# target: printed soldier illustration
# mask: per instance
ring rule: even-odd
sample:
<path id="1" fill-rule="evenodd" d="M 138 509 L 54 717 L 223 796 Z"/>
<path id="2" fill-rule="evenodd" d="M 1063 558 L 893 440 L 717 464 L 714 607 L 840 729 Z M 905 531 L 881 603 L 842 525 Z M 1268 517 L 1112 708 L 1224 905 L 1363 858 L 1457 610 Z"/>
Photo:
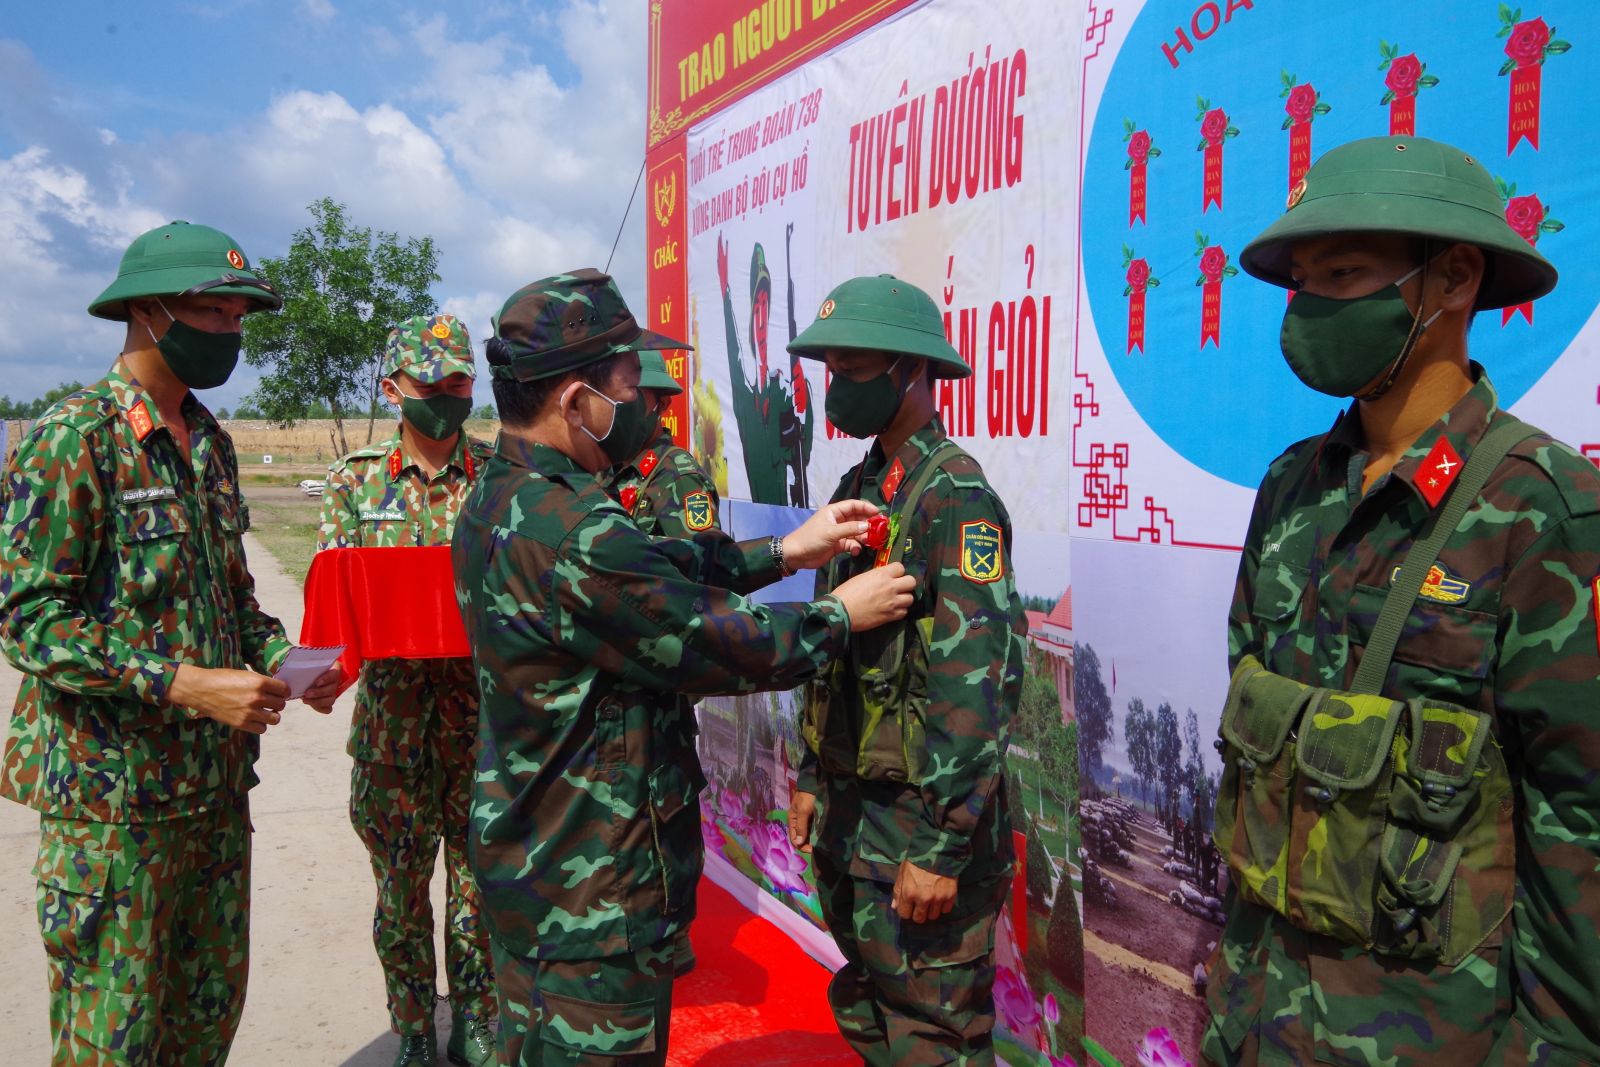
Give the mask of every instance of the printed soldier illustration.
<path id="1" fill-rule="evenodd" d="M 279 308 L 282 299 L 250 266 L 238 244 L 218 229 L 177 221 L 139 235 L 125 252 L 116 279 L 88 308 L 93 315 L 128 324 L 122 351 L 105 377 L 52 407 L 22 441 L 0 488 L 0 648 L 23 676 L 0 767 L 0 794 L 41 812 L 36 913 L 48 960 L 53 1064 L 223 1064 L 243 1009 L 249 960 L 251 827 L 248 797 L 261 735 L 281 719 L 290 686 L 270 676 L 292 647 L 278 621 L 260 610 L 241 538 L 248 524 L 232 441 L 192 390 L 221 386 L 237 366 L 244 315 Z M 302 699 L 320 712 L 329 712 L 341 681 L 336 667 L 318 678 Z"/>
<path id="2" fill-rule="evenodd" d="M 934 410 L 933 379 L 966 377 L 972 371 L 945 339 L 942 318 L 929 295 L 901 279 L 884 275 L 848 280 L 829 293 L 814 323 L 789 346 L 797 356 L 825 360 L 832 375 L 825 402 L 829 421 L 852 436 L 873 439 L 865 460 L 844 475 L 834 499 L 857 496 L 884 509 L 871 556 L 837 560 L 818 572 L 818 595 L 877 567 L 901 564 L 919 581 L 916 602 L 904 621 L 866 635 L 852 634 L 848 651 L 806 689 L 802 720 L 807 749 L 789 811 L 791 842 L 811 854 L 825 921 L 846 960 L 830 984 L 829 996 L 840 1031 L 866 1063 L 884 1066 L 994 1063 L 994 930 L 1012 878 L 1014 858 L 1003 762 L 1026 663 L 1026 620 L 1010 564 L 1012 522 L 977 462 L 948 438 Z"/>
<path id="3" fill-rule="evenodd" d="M 1294 291 L 1282 325 L 1283 358 L 1310 389 L 1355 400 L 1326 433 L 1290 446 L 1269 468 L 1256 498 L 1228 620 L 1232 682 L 1221 725 L 1225 770 L 1217 802 L 1216 839 L 1232 875 L 1228 923 L 1210 967 L 1204 1057 L 1215 1065 L 1266 1062 L 1559 1064 L 1600 1063 L 1600 956 L 1596 955 L 1600 724 L 1600 475 L 1584 458 L 1502 410 L 1487 371 L 1468 356 L 1467 329 L 1475 312 L 1533 301 L 1555 287 L 1557 270 L 1507 224 L 1492 175 L 1462 149 L 1416 137 L 1359 139 L 1325 153 L 1291 194 L 1286 212 L 1242 252 L 1241 265 L 1256 278 Z"/>
<path id="4" fill-rule="evenodd" d="M 446 1056 L 451 1064 L 479 1065 L 493 1062 L 493 1021 L 496 1014 L 491 955 L 466 849 L 478 722 L 478 689 L 469 659 L 369 660 L 362 669 L 348 746 L 352 760 L 350 819 L 369 854 L 378 891 L 372 933 L 383 972 L 391 1027 L 401 1038 L 396 1067 L 435 1063 L 434 1008 L 437 970 L 430 884 L 442 840 L 446 875 L 445 960 L 452 1020 Z M 475 371 L 468 331 L 454 315 L 417 316 L 398 325 L 387 338 L 381 389 L 401 418 L 394 437 L 351 453 L 331 467 L 323 497 L 319 549 L 448 545 L 471 483 L 492 454 L 490 447 L 467 436 L 461 428 L 471 409 Z"/>
<path id="5" fill-rule="evenodd" d="M 627 429 L 643 417 L 638 349 L 683 349 L 682 343 L 640 329 L 609 275 L 585 269 L 532 282 L 507 298 L 487 350 L 502 427 L 497 449 L 471 492 L 452 544 L 456 584 L 482 695 L 480 745 L 469 852 L 491 934 L 500 1006 L 499 1056 L 502 1064 L 592 1063 L 663 1064 L 668 1046 L 672 983 L 679 963 L 677 935 L 692 921 L 703 850 L 698 798 L 705 785 L 682 697 L 793 687 L 813 676 L 857 634 L 904 615 L 913 583 L 900 566 L 878 569 L 811 603 L 762 605 L 740 595 L 859 547 L 875 508 L 856 500 L 830 505 L 787 536 L 737 543 L 710 529 L 690 539 L 652 538 L 643 533 L 594 476 L 638 453 Z"/>
<path id="6" fill-rule="evenodd" d="M 771 277 L 761 244 L 754 245 L 751 258 L 749 340 L 756 361 L 755 378 L 749 378 L 741 355 L 729 279 L 728 246 L 719 235 L 717 265 L 724 310 L 733 407 L 739 430 L 753 502 L 809 508 L 809 492 L 806 472 L 811 453 L 814 416 L 809 403 L 809 393 L 800 362 L 792 360 L 788 386 L 768 364 L 768 336 L 771 308 Z M 789 253 L 793 230 L 792 223 L 786 228 L 786 270 L 788 274 L 789 338 L 792 343 L 798 330 L 793 311 L 795 296 Z"/>

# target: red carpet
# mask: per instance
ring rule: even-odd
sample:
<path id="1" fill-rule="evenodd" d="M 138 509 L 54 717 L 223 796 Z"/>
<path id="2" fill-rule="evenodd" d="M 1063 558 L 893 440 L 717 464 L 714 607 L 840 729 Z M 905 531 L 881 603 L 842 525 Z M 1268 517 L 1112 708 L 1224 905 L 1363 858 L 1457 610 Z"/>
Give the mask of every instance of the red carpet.
<path id="1" fill-rule="evenodd" d="M 806 1067 L 854 1067 L 860 1063 L 837 1033 L 826 999 L 827 971 L 771 924 L 751 913 L 709 879 L 701 880 L 698 915 L 690 930 L 698 966 L 675 985 L 668 1063 L 671 1067 L 755 1067 L 759 1065 Z"/>

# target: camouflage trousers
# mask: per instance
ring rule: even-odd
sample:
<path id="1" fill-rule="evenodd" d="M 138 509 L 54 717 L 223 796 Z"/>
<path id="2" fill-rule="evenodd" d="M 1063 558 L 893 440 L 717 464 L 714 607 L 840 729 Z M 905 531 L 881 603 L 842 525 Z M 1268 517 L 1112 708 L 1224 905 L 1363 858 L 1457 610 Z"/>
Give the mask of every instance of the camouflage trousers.
<path id="1" fill-rule="evenodd" d="M 494 953 L 500 1009 L 499 1060 L 502 1067 L 660 1067 L 665 1064 L 670 1024 L 672 983 L 685 946 L 670 935 L 651 947 L 632 954 L 573 961 L 534 960 L 510 955 L 495 941 Z"/>
<path id="2" fill-rule="evenodd" d="M 812 857 L 824 919 L 846 962 L 830 982 L 828 996 L 841 1034 L 867 1064 L 876 1067 L 929 1067 L 948 1064 L 989 1065 L 995 1062 L 991 1036 L 995 1020 L 993 995 L 995 927 L 1011 881 L 1009 873 L 959 886 L 954 910 L 937 922 L 919 924 L 900 920 L 891 908 L 892 884 L 851 876 L 836 858 L 817 848 Z"/>
<path id="3" fill-rule="evenodd" d="M 430 885 L 442 839 L 446 879 L 445 966 L 453 1011 L 468 1018 L 492 1018 L 495 1010 L 494 980 L 488 936 L 466 849 L 474 769 L 475 715 L 470 723 L 451 722 L 442 713 L 430 733 L 430 745 L 419 762 L 410 768 L 357 760 L 352 771 L 350 820 L 368 851 L 377 887 L 372 936 L 383 971 L 391 1026 L 398 1034 L 419 1032 L 432 1027 L 437 971 Z"/>
<path id="4" fill-rule="evenodd" d="M 225 1061 L 242 1013 L 248 969 L 251 834 L 246 797 L 207 812 L 158 822 L 125 824 L 43 817 L 36 874 L 38 920 L 48 960 L 54 1067 L 214 1065 Z"/>

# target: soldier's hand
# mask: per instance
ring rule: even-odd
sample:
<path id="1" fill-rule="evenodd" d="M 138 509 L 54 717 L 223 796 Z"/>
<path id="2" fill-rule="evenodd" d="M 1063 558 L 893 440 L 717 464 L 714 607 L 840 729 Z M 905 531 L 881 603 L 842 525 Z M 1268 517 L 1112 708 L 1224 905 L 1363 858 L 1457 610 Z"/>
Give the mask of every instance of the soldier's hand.
<path id="1" fill-rule="evenodd" d="M 892 894 L 892 908 L 901 919 L 919 923 L 935 921 L 952 911 L 957 891 L 957 879 L 932 873 L 913 864 L 908 860 L 902 860 Z"/>
<path id="2" fill-rule="evenodd" d="M 335 663 L 309 686 L 299 699 L 319 713 L 326 714 L 331 712 L 334 702 L 343 687 L 344 679 L 343 670 L 339 664 Z"/>
<path id="3" fill-rule="evenodd" d="M 284 681 L 245 670 L 204 668 L 190 664 L 180 664 L 167 694 L 171 704 L 186 707 L 235 729 L 263 735 L 268 727 L 279 722 L 288 697 L 289 687 Z"/>
<path id="4" fill-rule="evenodd" d="M 879 514 L 878 507 L 864 501 L 854 499 L 835 502 L 819 509 L 798 528 L 783 538 L 784 559 L 787 566 L 794 570 L 820 567 L 844 550 L 856 555 L 861 551 L 867 531 L 867 520 Z"/>
<path id="5" fill-rule="evenodd" d="M 788 831 L 791 845 L 799 851 L 808 854 L 812 853 L 811 836 L 811 828 L 816 806 L 816 798 L 813 794 L 796 790 L 791 795 L 788 813 Z"/>
<path id="6" fill-rule="evenodd" d="M 844 606 L 850 619 L 852 632 L 864 632 L 905 617 L 911 607 L 916 584 L 913 576 L 906 574 L 903 564 L 897 562 L 871 569 L 847 580 L 831 592 Z"/>

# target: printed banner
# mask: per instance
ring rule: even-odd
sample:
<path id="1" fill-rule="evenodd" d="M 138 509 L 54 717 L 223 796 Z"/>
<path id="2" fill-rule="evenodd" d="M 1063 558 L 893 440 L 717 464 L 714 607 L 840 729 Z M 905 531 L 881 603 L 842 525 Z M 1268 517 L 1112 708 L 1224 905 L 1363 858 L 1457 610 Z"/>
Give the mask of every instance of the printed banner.
<path id="1" fill-rule="evenodd" d="M 650 259 L 647 277 L 649 326 L 673 338 L 684 339 L 688 336 L 687 243 L 687 188 L 683 136 L 659 144 L 647 158 L 649 211 L 646 222 L 646 240 Z M 669 350 L 662 353 L 668 372 L 686 391 L 673 397 L 662 421 L 680 447 L 689 446 L 688 399 L 689 362 L 694 354 Z"/>

